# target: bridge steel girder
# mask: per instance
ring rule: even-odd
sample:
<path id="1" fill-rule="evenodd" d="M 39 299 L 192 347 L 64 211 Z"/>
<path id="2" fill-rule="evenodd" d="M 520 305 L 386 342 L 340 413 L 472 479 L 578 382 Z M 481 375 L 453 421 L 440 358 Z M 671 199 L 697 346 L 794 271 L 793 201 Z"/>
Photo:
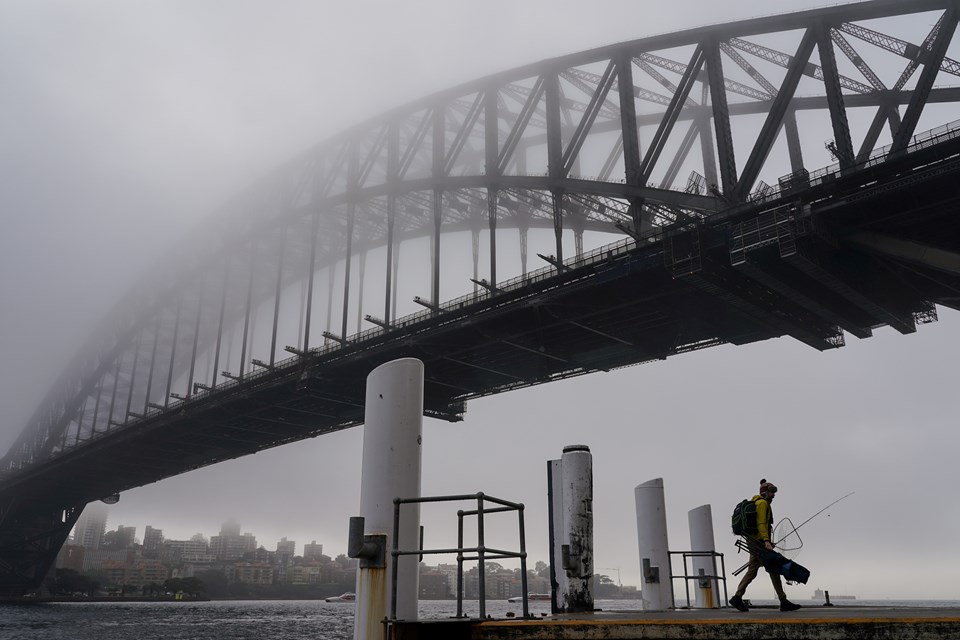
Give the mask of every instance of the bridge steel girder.
<path id="1" fill-rule="evenodd" d="M 900 153 L 906 148 L 914 134 L 916 128 L 937 74 L 944 59 L 948 47 L 952 39 L 960 14 L 955 4 L 946 10 L 930 52 L 901 123 L 891 146 L 891 154 Z"/>
<path id="2" fill-rule="evenodd" d="M 823 300 L 824 296 L 812 293 L 782 272 L 769 263 L 755 261 L 753 257 L 748 257 L 745 262 L 737 267 L 749 277 L 806 309 L 814 315 L 823 319 L 824 323 L 836 326 L 860 339 L 872 337 L 872 330 L 870 326 L 866 326 L 851 317 L 851 314 L 842 312 Z"/>
<path id="3" fill-rule="evenodd" d="M 697 46 L 694 52 L 677 89 L 666 111 L 645 155 L 640 167 L 640 184 L 645 186 L 649 180 L 652 171 L 658 160 L 678 118 L 680 112 L 686 103 L 705 60 L 705 54 L 703 46 Z"/>
<path id="4" fill-rule="evenodd" d="M 737 182 L 737 171 L 726 91 L 723 81 L 723 72 L 718 38 L 705 43 L 704 50 L 706 61 L 717 148 L 720 170 L 721 183 L 718 187 L 725 198 L 733 201 Z"/>
<path id="5" fill-rule="evenodd" d="M 839 74 L 832 40 L 830 36 L 830 26 L 824 22 L 816 27 L 817 44 L 820 55 L 827 100 L 829 108 L 837 153 L 837 157 L 842 169 L 849 168 L 855 161 L 850 130 L 840 82 Z"/>
<path id="6" fill-rule="evenodd" d="M 779 91 L 777 92 L 769 113 L 750 156 L 745 165 L 733 194 L 734 200 L 741 201 L 749 194 L 761 170 L 784 123 L 784 119 L 815 44 L 815 35 L 812 29 L 808 29 L 803 37 Z"/>
<path id="7" fill-rule="evenodd" d="M 781 335 L 785 334 L 820 351 L 843 347 L 843 337 L 839 328 L 823 321 L 808 309 L 801 307 L 784 296 L 772 297 L 768 288 L 755 277 L 747 277 L 728 266 L 723 266 L 706 257 L 703 261 L 703 269 L 687 278 L 691 285 L 722 300 L 726 305 L 768 327 L 773 334 Z"/>
<path id="8" fill-rule="evenodd" d="M 849 233 L 869 232 L 951 253 L 958 249 L 920 224 L 926 219 L 943 222 L 942 205 L 953 198 L 945 154 L 956 152 L 954 129 L 931 133 L 922 145 L 909 145 L 925 104 L 960 102 L 960 89 L 934 86 L 938 70 L 954 71 L 945 53 L 957 23 L 956 0 L 875 0 L 696 29 L 601 47 L 498 73 L 424 98 L 363 123 L 293 159 L 241 194 L 163 261 L 176 267 L 152 272 L 127 295 L 59 380 L 0 464 L 0 495 L 14 478 L 37 478 L 34 469 L 81 469 L 77 453 L 107 451 L 106 441 L 126 442 L 138 433 L 163 452 L 154 429 L 203 412 L 222 432 L 208 457 L 185 458 L 189 468 L 355 424 L 361 419 L 353 409 L 319 398 L 296 399 L 296 381 L 325 367 L 351 366 L 344 380 L 358 380 L 370 354 L 417 354 L 393 340 L 417 342 L 425 333 L 454 335 L 454 325 L 535 298 L 557 313 L 562 296 L 587 295 L 578 287 L 610 278 L 622 285 L 619 294 L 597 288 L 602 304 L 624 307 L 638 321 L 651 323 L 646 337 L 604 310 L 565 323 L 519 313 L 518 317 L 594 347 L 590 353 L 571 354 L 552 344 L 527 368 L 514 362 L 533 337 L 521 335 L 484 353 L 470 348 L 460 360 L 493 371 L 520 371 L 513 383 L 489 383 L 478 368 L 461 382 L 450 382 L 471 367 L 437 359 L 429 410 L 455 419 L 464 399 L 679 353 L 722 342 L 744 343 L 786 332 L 820 348 L 833 340 L 830 327 L 858 312 L 795 301 L 836 292 L 800 286 L 795 265 L 754 258 L 745 269 L 768 268 L 755 279 L 722 264 L 724 226 L 785 197 L 812 206 L 855 262 L 870 250 L 844 240 Z M 914 56 L 925 61 L 916 89 L 886 91 L 840 76 L 834 58 L 832 28 L 848 33 L 859 21 L 941 11 L 940 21 Z M 775 189 L 749 196 L 761 174 L 781 128 L 785 128 L 792 170 L 804 169 L 796 111 L 829 111 L 844 171 L 820 170 L 795 194 Z M 722 277 L 747 287 L 746 315 L 665 275 L 663 239 L 695 227 L 709 230 L 717 245 L 703 248 L 710 271 L 690 278 Z M 441 302 L 441 235 L 468 231 L 478 237 L 485 221 L 490 231 L 490 278 L 485 290 L 456 301 L 457 309 Z M 906 328 L 930 308 L 921 301 L 955 304 L 956 295 L 943 293 L 956 276 L 888 253 L 874 258 L 910 284 L 891 303 L 865 288 L 863 297 L 892 307 L 873 319 Z M 383 326 L 348 336 L 348 313 L 352 309 L 353 259 L 379 247 L 386 250 Z M 426 237 L 432 239 L 428 310 L 411 318 L 396 318 L 397 263 L 401 242 Z M 556 241 L 555 265 L 519 281 L 497 272 L 497 230 L 519 229 L 525 268 L 527 230 L 550 229 Z M 668 188 L 691 159 L 698 134 L 705 178 L 720 188 L 707 195 Z M 765 123 L 744 166 L 736 165 L 731 120 L 763 114 Z M 876 107 L 876 115 L 855 163 L 844 109 Z M 296 283 L 307 283 L 301 305 L 310 321 L 287 338 L 280 315 Z M 754 44 L 751 37 L 800 30 L 805 34 L 794 57 Z M 610 252 L 579 254 L 584 230 L 628 235 Z M 774 98 L 768 79 L 750 73 L 749 55 L 758 55 L 788 69 Z M 876 167 L 874 147 L 885 121 L 898 131 L 885 167 Z M 809 310 L 785 322 L 756 301 L 753 293 Z M 314 314 L 314 277 L 327 269 L 326 325 Z M 659 295 L 684 316 L 645 315 L 638 303 Z M 905 195 L 918 184 L 935 185 L 939 199 L 923 210 Z M 764 92 L 738 83 L 723 72 L 724 54 L 764 88 Z M 578 175 L 595 146 L 605 158 L 598 180 Z M 864 202 L 887 208 L 884 188 L 902 208 L 880 219 L 864 214 Z M 822 95 L 794 96 L 803 74 L 823 78 Z M 660 162 L 681 121 L 690 123 L 671 162 Z M 70 505 L 103 497 L 110 487 L 95 483 Z M 257 408 L 239 399 L 238 389 L 276 399 Z M 320 326 L 337 344 L 311 345 L 311 321 Z M 579 255 L 562 256 L 562 235 L 572 229 Z M 258 419 L 291 426 L 269 439 Z M 823 67 L 810 64 L 811 34 L 815 34 Z M 687 65 L 667 59 L 673 49 L 693 55 Z M 292 343 L 293 360 L 275 357 L 284 340 Z M 323 425 L 311 430 L 298 411 L 310 411 Z M 655 130 L 649 147 L 641 154 L 641 128 Z M 547 158 L 546 171 L 527 165 L 543 150 Z M 257 326 L 258 310 L 272 304 L 273 317 Z M 245 418 L 216 403 L 221 401 L 252 412 Z M 331 308 L 342 303 L 342 321 L 334 329 Z M 845 325 L 866 335 L 858 315 Z M 655 72 L 634 75 L 634 60 Z M 459 339 L 482 342 L 481 334 L 464 332 Z M 700 102 L 690 96 L 697 81 L 703 85 Z M 663 169 L 663 189 L 648 184 Z M 214 371 L 203 373 L 203 357 L 212 359 Z M 501 327 L 491 326 L 488 335 L 509 335 Z M 613 174 L 623 154 L 623 180 Z M 342 300 L 332 292 L 342 276 Z M 649 294 L 624 273 L 653 288 Z M 638 115 L 636 100 L 651 106 Z M 804 278 L 834 277 L 808 271 Z M 283 243 L 283 257 L 270 249 Z"/>

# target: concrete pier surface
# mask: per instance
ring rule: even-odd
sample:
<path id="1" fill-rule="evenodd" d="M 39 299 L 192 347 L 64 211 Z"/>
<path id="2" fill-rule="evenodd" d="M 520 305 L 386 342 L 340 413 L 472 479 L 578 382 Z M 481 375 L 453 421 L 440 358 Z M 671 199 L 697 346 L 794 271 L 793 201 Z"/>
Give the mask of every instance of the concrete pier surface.
<path id="1" fill-rule="evenodd" d="M 730 609 L 708 610 L 697 609 L 656 612 L 609 611 L 577 614 L 564 614 L 533 619 L 465 620 L 451 619 L 392 624 L 388 640 L 709 640 L 960 640 L 960 608 L 907 608 L 868 606 L 809 606 L 795 612 L 782 613 L 775 607 L 755 607 L 745 613 Z"/>

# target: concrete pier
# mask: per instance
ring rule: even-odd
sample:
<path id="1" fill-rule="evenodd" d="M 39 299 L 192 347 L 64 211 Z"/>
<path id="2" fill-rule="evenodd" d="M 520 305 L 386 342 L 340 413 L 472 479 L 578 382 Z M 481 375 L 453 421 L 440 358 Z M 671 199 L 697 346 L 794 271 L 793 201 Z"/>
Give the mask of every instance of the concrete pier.
<path id="1" fill-rule="evenodd" d="M 393 623 L 387 640 L 700 640 L 875 640 L 960 640 L 960 608 L 827 607 L 811 605 L 796 612 L 784 613 L 773 607 L 756 607 L 746 614 L 732 609 L 710 610 L 695 609 L 658 612 L 603 611 L 586 614 L 561 614 L 534 620 L 446 620 Z"/>

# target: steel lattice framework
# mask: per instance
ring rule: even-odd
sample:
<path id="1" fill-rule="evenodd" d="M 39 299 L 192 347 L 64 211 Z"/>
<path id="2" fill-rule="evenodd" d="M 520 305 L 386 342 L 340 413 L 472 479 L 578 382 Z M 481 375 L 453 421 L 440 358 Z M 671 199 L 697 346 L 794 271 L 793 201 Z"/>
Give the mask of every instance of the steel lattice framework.
<path id="1" fill-rule="evenodd" d="M 958 197 L 945 180 L 956 168 L 957 129 L 951 125 L 917 136 L 925 106 L 960 102 L 960 64 L 947 56 L 960 11 L 958 0 L 876 0 L 686 31 L 594 49 L 493 75 L 401 107 L 310 149 L 235 199 L 177 248 L 173 268 L 158 269 L 121 299 L 81 356 L 72 362 L 0 466 L 0 589 L 36 585 L 86 502 L 175 473 L 362 422 L 362 375 L 384 358 L 414 352 L 444 363 L 428 370 L 428 413 L 457 420 L 467 399 L 587 372 L 615 368 L 727 342 L 740 343 L 786 334 L 822 350 L 843 345 L 843 331 L 865 338 L 881 323 L 905 333 L 937 316 L 933 303 L 957 306 L 957 247 L 944 241 L 942 209 Z M 432 258 L 419 314 L 399 318 L 396 300 L 400 246 L 425 238 Z M 441 304 L 442 236 L 464 232 L 472 235 L 474 294 Z M 864 284 L 878 263 L 839 255 L 840 238 L 868 252 L 936 272 L 898 297 Z M 904 205 L 879 228 L 857 204 L 921 184 L 945 188 L 928 208 Z M 384 300 L 370 330 L 348 335 L 352 312 L 360 313 L 368 254 L 383 265 L 374 277 Z M 595 298 L 576 299 L 586 310 L 560 317 L 536 296 L 584 295 L 590 277 L 624 278 L 651 269 L 613 293 L 594 283 Z M 937 23 L 921 42 L 907 42 L 862 23 L 929 12 Z M 807 114 L 816 114 L 837 164 L 812 173 L 805 168 L 801 136 L 821 135 Z M 546 268 L 528 273 L 527 239 L 530 229 L 552 230 L 555 250 Z M 504 229 L 519 230 L 521 275 L 502 279 L 497 243 Z M 901 62 L 896 79 L 886 81 L 868 64 L 882 54 Z M 619 233 L 622 241 L 585 253 L 585 232 Z M 867 133 L 855 139 L 847 117 L 851 108 L 872 111 Z M 103 458 L 115 460 L 116 477 L 76 482 Z M 488 274 L 480 279 L 480 237 L 486 237 Z M 427 334 L 457 336 L 437 347 L 427 346 Z M 576 255 L 565 257 L 563 238 L 572 232 Z M 127 466 L 116 459 L 124 447 L 135 452 Z M 581 351 L 557 346 L 561 340 L 583 343 Z M 745 139 L 740 121 L 758 123 Z M 772 187 L 759 180 L 789 172 Z M 766 252 L 776 250 L 777 266 L 766 265 Z M 826 217 L 842 208 L 843 225 Z M 811 294 L 808 281 L 816 281 L 825 291 Z M 886 129 L 891 144 L 876 148 Z M 710 251 L 727 252 L 722 265 Z"/>

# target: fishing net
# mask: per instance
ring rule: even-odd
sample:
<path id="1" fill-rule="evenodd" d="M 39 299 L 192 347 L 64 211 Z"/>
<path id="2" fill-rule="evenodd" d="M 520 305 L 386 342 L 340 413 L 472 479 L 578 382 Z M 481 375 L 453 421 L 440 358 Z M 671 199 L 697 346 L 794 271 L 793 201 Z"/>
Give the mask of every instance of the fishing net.
<path id="1" fill-rule="evenodd" d="M 803 542 L 797 531 L 797 529 L 789 518 L 784 518 L 775 526 L 773 537 L 777 550 L 785 557 L 792 560 L 798 556 L 803 546 Z"/>

